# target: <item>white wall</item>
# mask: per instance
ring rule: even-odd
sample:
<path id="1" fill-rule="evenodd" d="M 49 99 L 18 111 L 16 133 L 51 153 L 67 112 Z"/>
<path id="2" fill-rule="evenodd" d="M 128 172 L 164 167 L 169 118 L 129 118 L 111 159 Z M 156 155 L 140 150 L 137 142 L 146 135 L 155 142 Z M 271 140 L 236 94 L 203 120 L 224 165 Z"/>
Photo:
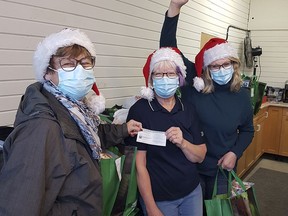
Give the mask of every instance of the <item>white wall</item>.
<path id="1" fill-rule="evenodd" d="M 97 58 L 95 73 L 98 87 L 103 93 L 107 100 L 107 108 L 116 104 L 121 105 L 127 97 L 138 94 L 140 87 L 144 85 L 144 79 L 142 75 L 142 68 L 148 55 L 154 50 L 158 48 L 159 36 L 165 13 L 169 4 L 169 0 L 60 0 L 15 0 L 11 1 L 0 0 L 0 69 L 1 73 L 0 80 L 0 125 L 9 125 L 13 124 L 20 97 L 24 93 L 26 86 L 35 81 L 32 66 L 32 59 L 33 53 L 39 41 L 47 35 L 60 30 L 66 27 L 79 28 L 86 32 L 96 46 Z M 231 0 L 192 0 L 183 8 L 179 23 L 178 38 L 179 47 L 192 61 L 199 50 L 201 32 L 225 38 L 227 28 L 230 24 L 247 30 L 248 15 L 250 0 L 241 0 L 237 1 Z M 239 55 L 243 57 L 243 40 L 245 32 L 230 28 L 228 40 L 239 49 Z"/>
<path id="2" fill-rule="evenodd" d="M 249 22 L 248 26 L 251 31 L 252 43 L 252 47 L 261 46 L 263 53 L 260 57 L 261 75 L 260 72 L 260 68 L 257 68 L 257 75 L 260 76 L 260 81 L 267 83 L 270 86 L 283 88 L 286 80 L 288 80 L 288 15 L 287 11 L 288 5 L 288 1 L 284 0 L 262 1 L 264 0 L 251 0 L 251 4 Z"/>

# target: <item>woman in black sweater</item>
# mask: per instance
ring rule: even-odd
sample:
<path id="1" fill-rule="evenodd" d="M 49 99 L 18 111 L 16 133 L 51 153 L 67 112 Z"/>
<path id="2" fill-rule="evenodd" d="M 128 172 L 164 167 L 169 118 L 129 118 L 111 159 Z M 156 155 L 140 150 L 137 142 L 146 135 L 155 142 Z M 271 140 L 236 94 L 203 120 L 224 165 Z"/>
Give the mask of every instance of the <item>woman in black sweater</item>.
<path id="1" fill-rule="evenodd" d="M 181 88 L 183 100 L 192 103 L 195 107 L 200 119 L 206 139 L 207 151 L 205 160 L 198 166 L 204 195 L 204 199 L 210 199 L 212 194 L 215 178 L 219 164 L 226 170 L 236 169 L 237 161 L 251 142 L 254 135 L 253 118 L 253 112 L 248 89 L 241 87 L 242 83 L 240 75 L 240 61 L 236 52 L 227 41 L 219 38 L 214 38 L 207 42 L 195 58 L 195 63 L 191 62 L 182 54 L 186 68 L 187 74 L 186 79 L 187 85 Z M 188 2 L 188 0 L 171 0 L 169 8 L 166 13 L 164 22 L 161 33 L 160 47 L 172 46 L 177 47 L 176 33 L 180 10 L 182 6 Z M 218 181 L 218 193 L 227 193 L 227 180 L 219 174 Z"/>

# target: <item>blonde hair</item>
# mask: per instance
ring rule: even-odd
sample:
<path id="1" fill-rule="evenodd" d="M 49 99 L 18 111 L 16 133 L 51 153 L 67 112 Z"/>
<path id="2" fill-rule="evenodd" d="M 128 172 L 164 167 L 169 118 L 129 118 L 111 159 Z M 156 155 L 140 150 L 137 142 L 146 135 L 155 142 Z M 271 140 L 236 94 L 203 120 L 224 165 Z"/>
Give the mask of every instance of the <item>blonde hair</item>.
<path id="1" fill-rule="evenodd" d="M 241 77 L 240 68 L 241 64 L 239 59 L 237 58 L 231 57 L 227 58 L 233 62 L 233 64 L 234 72 L 232 77 L 232 81 L 230 87 L 230 91 L 233 92 L 238 92 L 240 89 L 243 82 Z M 206 67 L 203 71 L 202 77 L 205 85 L 204 89 L 201 91 L 204 93 L 210 93 L 214 92 L 215 88 L 213 84 L 213 81 L 210 74 L 208 67 Z"/>

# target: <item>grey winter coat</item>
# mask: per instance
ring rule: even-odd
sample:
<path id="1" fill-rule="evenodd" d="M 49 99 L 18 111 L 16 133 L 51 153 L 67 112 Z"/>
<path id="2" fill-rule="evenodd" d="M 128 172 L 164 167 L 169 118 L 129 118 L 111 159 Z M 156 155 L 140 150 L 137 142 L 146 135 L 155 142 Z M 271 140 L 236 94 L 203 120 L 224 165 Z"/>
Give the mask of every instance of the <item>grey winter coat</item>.
<path id="1" fill-rule="evenodd" d="M 41 83 L 34 83 L 28 87 L 25 94 L 22 98 L 19 106 L 14 125 L 15 128 L 5 142 L 4 147 L 4 165 L 1 171 L 0 178 L 0 215 L 19 216 L 57 215 L 62 216 L 74 215 L 83 216 L 100 216 L 102 213 L 102 181 L 97 160 L 92 160 L 90 148 L 82 136 L 78 127 L 71 117 L 68 111 L 62 104 L 57 101 L 55 97 L 44 89 Z M 103 148 L 120 143 L 128 136 L 127 125 L 107 125 L 99 125 L 99 135 Z"/>

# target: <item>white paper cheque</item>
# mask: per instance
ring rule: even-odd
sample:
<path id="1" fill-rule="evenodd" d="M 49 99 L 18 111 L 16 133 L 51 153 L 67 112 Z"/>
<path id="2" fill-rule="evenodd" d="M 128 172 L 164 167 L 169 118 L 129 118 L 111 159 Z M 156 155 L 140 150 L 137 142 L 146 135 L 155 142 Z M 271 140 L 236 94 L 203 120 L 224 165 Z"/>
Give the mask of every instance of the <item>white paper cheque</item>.
<path id="1" fill-rule="evenodd" d="M 165 132 L 159 131 L 150 130 L 146 129 L 142 129 L 144 130 L 139 132 L 138 133 L 136 141 L 139 142 L 152 145 L 161 146 L 166 146 L 166 137 Z"/>

